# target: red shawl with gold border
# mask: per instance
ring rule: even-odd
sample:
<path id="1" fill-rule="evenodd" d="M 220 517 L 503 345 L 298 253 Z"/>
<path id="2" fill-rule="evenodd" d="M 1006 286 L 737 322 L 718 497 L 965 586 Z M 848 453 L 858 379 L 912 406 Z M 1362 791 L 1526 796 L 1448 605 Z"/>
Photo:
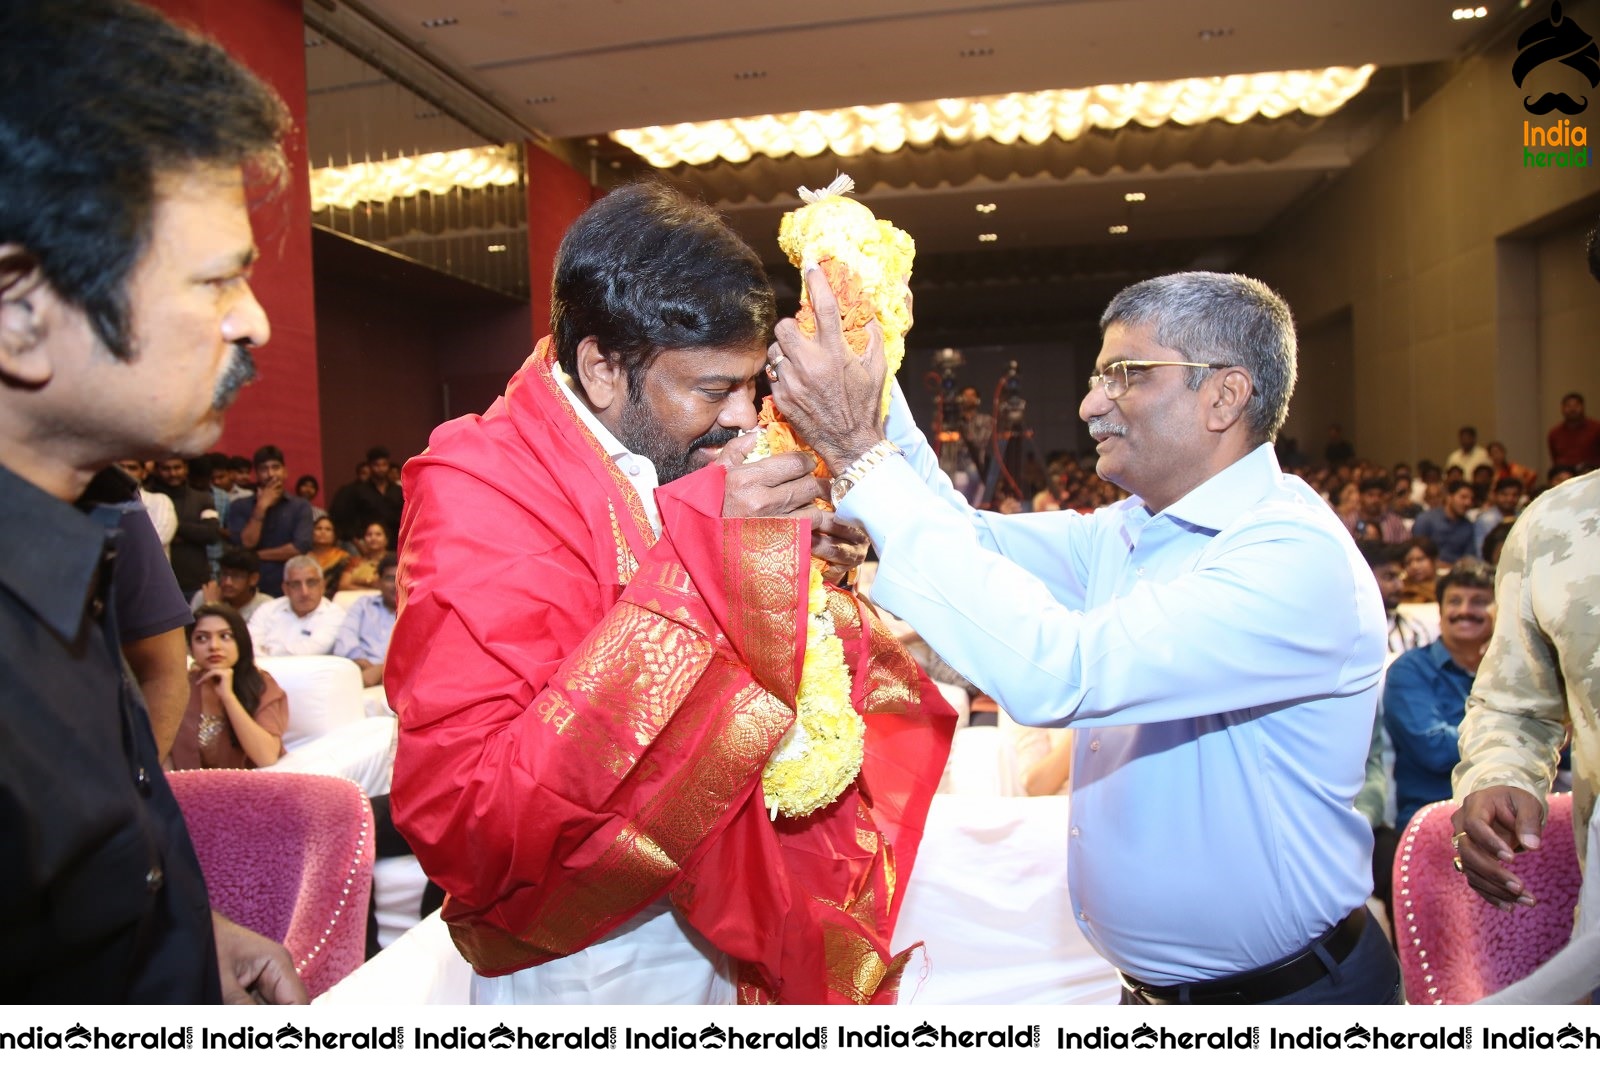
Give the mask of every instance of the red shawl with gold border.
<path id="1" fill-rule="evenodd" d="M 847 593 L 831 590 L 828 605 L 854 675 L 853 703 L 866 719 L 866 755 L 861 776 L 834 804 L 804 819 L 768 819 L 759 783 L 765 761 L 791 723 L 803 654 L 809 530 L 801 520 L 721 518 L 724 471 L 713 465 L 656 492 L 664 530 L 657 540 L 633 488 L 572 410 L 551 376 L 553 348 L 546 338 L 489 412 L 440 426 L 427 453 L 405 466 L 407 508 L 401 532 L 401 608 L 386 667 L 386 685 L 402 726 L 392 795 L 394 815 L 431 877 L 451 894 L 444 913 L 458 947 L 481 974 L 503 974 L 581 950 L 666 893 L 684 918 L 738 964 L 740 995 L 745 1002 L 834 1003 L 893 1002 L 906 956 L 889 944 L 929 804 L 948 752 L 955 716 L 899 644 Z"/>

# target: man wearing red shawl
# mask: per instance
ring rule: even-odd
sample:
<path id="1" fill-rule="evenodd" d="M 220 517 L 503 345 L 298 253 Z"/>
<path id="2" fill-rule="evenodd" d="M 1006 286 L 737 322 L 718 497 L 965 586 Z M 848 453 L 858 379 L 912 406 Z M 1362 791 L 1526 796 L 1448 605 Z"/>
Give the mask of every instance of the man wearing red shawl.
<path id="1" fill-rule="evenodd" d="M 658 186 L 632 186 L 607 195 L 572 226 L 557 256 L 551 332 L 489 410 L 436 429 L 427 453 L 406 465 L 398 614 L 385 681 L 401 725 L 392 799 L 395 818 L 430 877 L 450 894 L 443 912 L 458 948 L 475 969 L 475 1001 L 892 1003 L 909 954 L 889 944 L 931 796 L 946 757 L 954 715 L 883 627 L 848 594 L 830 589 L 827 606 L 852 672 L 851 702 L 867 724 L 863 770 L 835 801 L 805 818 L 769 817 L 760 778 L 768 757 L 792 724 L 806 635 L 809 556 L 859 559 L 855 530 L 802 521 L 825 488 L 798 453 L 742 464 L 753 440 L 730 441 L 755 424 L 754 385 L 774 318 L 773 297 L 757 257 L 710 211 Z"/>

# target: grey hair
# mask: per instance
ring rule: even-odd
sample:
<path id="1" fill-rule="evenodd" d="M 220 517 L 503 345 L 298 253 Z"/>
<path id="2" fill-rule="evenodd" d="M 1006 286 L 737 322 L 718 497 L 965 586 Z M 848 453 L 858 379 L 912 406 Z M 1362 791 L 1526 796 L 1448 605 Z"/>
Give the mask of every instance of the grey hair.
<path id="1" fill-rule="evenodd" d="M 284 573 L 286 577 L 291 570 L 304 569 L 315 569 L 319 576 L 325 577 L 323 568 L 313 556 L 303 554 L 289 558 L 284 564 Z"/>
<path id="2" fill-rule="evenodd" d="M 1102 334 L 1112 325 L 1151 326 L 1156 344 L 1180 352 L 1185 360 L 1241 366 L 1250 376 L 1254 387 L 1245 412 L 1246 423 L 1256 442 L 1273 441 L 1285 421 L 1297 374 L 1297 343 L 1292 315 L 1286 301 L 1262 282 L 1242 275 L 1207 272 L 1186 272 L 1157 277 L 1127 287 L 1113 298 L 1099 320 Z M 1189 389 L 1198 389 L 1211 370 L 1191 367 L 1185 378 Z"/>

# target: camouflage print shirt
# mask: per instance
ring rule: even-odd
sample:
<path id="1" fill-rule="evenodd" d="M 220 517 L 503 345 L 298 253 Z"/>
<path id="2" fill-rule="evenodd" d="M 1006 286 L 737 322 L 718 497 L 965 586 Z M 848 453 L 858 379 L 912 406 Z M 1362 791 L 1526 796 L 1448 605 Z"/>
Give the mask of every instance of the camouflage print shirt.
<path id="1" fill-rule="evenodd" d="M 1488 786 L 1512 785 L 1544 797 L 1552 783 L 1559 750 L 1570 727 L 1572 734 L 1573 820 L 1580 864 L 1584 863 L 1588 825 L 1600 787 L 1600 472 L 1592 472 L 1544 493 L 1515 522 L 1500 559 L 1496 583 L 1497 624 L 1468 701 L 1458 738 L 1461 758 L 1452 778 L 1455 800 Z"/>

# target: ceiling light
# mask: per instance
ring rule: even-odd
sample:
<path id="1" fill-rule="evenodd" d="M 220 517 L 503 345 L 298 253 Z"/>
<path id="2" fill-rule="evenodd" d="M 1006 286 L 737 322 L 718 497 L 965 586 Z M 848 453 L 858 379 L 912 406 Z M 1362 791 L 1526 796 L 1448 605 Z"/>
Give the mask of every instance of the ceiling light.
<path id="1" fill-rule="evenodd" d="M 437 17 L 420 21 L 422 26 L 429 29 L 445 27 L 458 24 L 459 19 L 455 17 Z"/>
<path id="2" fill-rule="evenodd" d="M 490 244 L 486 246 L 488 252 L 495 253 L 503 253 L 508 250 L 508 246 L 505 244 Z"/>
<path id="3" fill-rule="evenodd" d="M 1480 6 L 1475 8 L 1457 8 L 1452 11 L 1451 18 L 1457 21 L 1487 18 L 1488 12 L 1486 7 Z"/>
<path id="4" fill-rule="evenodd" d="M 767 71 L 763 70 L 747 70 L 738 72 L 733 75 L 736 80 L 745 81 L 763 79 L 767 77 Z"/>
<path id="5" fill-rule="evenodd" d="M 1129 226 L 1125 224 L 1117 224 L 1108 227 L 1108 233 L 1114 235 L 1120 235 L 1129 233 Z"/>
<path id="6" fill-rule="evenodd" d="M 978 240 L 983 243 L 991 243 L 997 241 L 998 237 L 996 233 L 983 233 L 978 235 Z"/>
<path id="7" fill-rule="evenodd" d="M 1146 194 L 1142 192 L 1129 192 L 1124 195 L 1125 202 L 1134 203 L 1146 201 Z"/>
<path id="8" fill-rule="evenodd" d="M 491 186 L 514 186 L 519 180 L 520 169 L 515 146 L 490 146 L 352 164 L 347 166 L 312 169 L 310 176 L 313 212 L 332 207 L 350 208 L 364 201 L 382 202 L 426 192 L 438 195 L 456 188 L 479 189 Z"/>
<path id="9" fill-rule="evenodd" d="M 974 206 L 977 212 L 983 214 L 988 214 L 992 213 L 997 209 L 995 203 L 980 203 Z"/>
<path id="10" fill-rule="evenodd" d="M 1218 119 L 1240 124 L 1257 116 L 1276 118 L 1298 111 L 1320 117 L 1333 113 L 1364 87 L 1375 69 L 1374 65 L 1099 86 L 1086 88 L 789 113 L 615 131 L 611 136 L 656 167 L 706 164 L 718 158 L 741 164 L 758 154 L 774 158 L 796 155 L 808 158 L 827 153 L 851 158 L 871 150 L 893 153 L 908 145 L 922 147 L 939 140 L 958 145 L 978 140 L 1039 145 L 1051 138 L 1073 141 L 1092 128 L 1115 130 L 1134 122 L 1150 128 L 1171 122 L 1191 126 Z"/>
<path id="11" fill-rule="evenodd" d="M 1207 41 L 1225 38 L 1233 35 L 1234 31 L 1231 27 L 1221 27 L 1217 28 L 1210 28 L 1199 30 L 1197 36 L 1202 40 Z"/>
<path id="12" fill-rule="evenodd" d="M 958 56 L 965 59 L 989 57 L 993 55 L 995 51 L 993 47 L 974 47 L 972 48 L 962 49 L 958 52 Z"/>
<path id="13" fill-rule="evenodd" d="M 546 95 L 527 97 L 525 99 L 525 103 L 531 105 L 547 105 L 556 102 L 557 98 L 555 95 Z"/>

